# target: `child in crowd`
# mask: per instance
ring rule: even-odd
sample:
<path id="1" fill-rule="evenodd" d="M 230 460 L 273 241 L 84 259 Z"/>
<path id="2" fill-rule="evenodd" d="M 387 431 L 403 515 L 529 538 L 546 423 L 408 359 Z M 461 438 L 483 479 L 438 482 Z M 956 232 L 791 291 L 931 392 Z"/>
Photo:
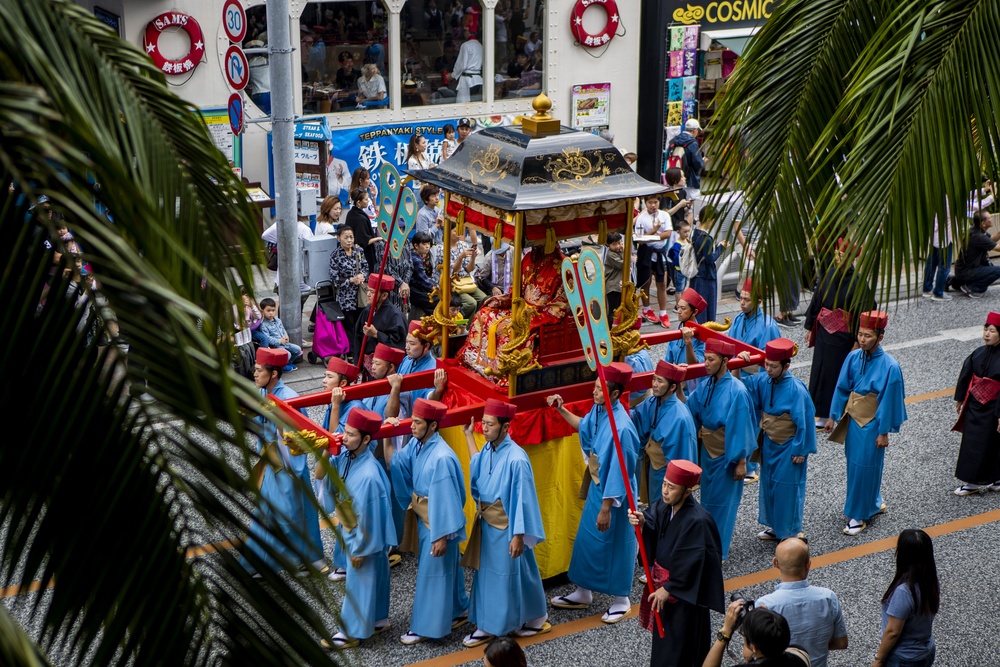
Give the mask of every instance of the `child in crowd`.
<path id="1" fill-rule="evenodd" d="M 432 243 L 443 243 L 443 234 L 442 217 L 437 208 L 439 201 L 439 190 L 437 186 L 427 184 L 420 188 L 420 196 L 424 206 L 418 211 L 415 229 L 417 234 L 422 232 L 427 234 L 431 237 Z"/>
<path id="2" fill-rule="evenodd" d="M 277 316 L 277 304 L 272 298 L 265 298 L 260 301 L 260 309 L 263 318 L 258 329 L 262 336 L 261 347 L 276 348 L 281 348 L 289 352 L 289 362 L 282 371 L 287 372 L 297 370 L 296 364 L 302 360 L 301 347 L 290 342 L 287 332 L 282 322 Z"/>
<path id="3" fill-rule="evenodd" d="M 672 311 L 677 312 L 681 294 L 687 288 L 688 279 L 681 270 L 681 258 L 685 250 L 691 247 L 690 235 L 691 231 L 691 220 L 692 214 L 689 208 L 686 220 L 677 224 L 668 253 L 668 259 L 674 270 L 675 304 Z"/>
<path id="4" fill-rule="evenodd" d="M 455 127 L 450 123 L 444 125 L 443 130 L 444 139 L 442 141 L 440 157 L 439 163 L 449 158 L 457 148 L 458 144 L 455 138 Z"/>
<path id="5" fill-rule="evenodd" d="M 624 245 L 623 236 L 618 233 L 610 233 L 607 237 L 607 251 L 604 264 L 605 286 L 607 294 L 606 301 L 606 306 L 610 317 L 614 317 L 615 312 L 621 304 L 621 294 L 623 274 L 623 258 Z"/>
<path id="6" fill-rule="evenodd" d="M 456 327 L 450 335 L 454 336 L 467 334 L 467 327 L 468 321 L 462 313 L 463 301 L 460 296 L 456 294 L 452 294 L 450 302 L 449 313 L 452 320 L 456 323 Z"/>

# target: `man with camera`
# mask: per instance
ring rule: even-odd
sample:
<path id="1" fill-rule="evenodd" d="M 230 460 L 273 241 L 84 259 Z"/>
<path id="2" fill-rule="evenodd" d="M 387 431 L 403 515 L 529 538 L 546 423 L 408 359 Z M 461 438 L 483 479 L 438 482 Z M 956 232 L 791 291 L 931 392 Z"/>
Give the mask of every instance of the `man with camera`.
<path id="1" fill-rule="evenodd" d="M 644 592 L 640 610 L 640 622 L 653 633 L 650 667 L 699 667 L 709 651 L 711 627 L 709 609 L 722 612 L 724 607 L 724 592 L 721 565 L 721 543 L 718 530 L 712 517 L 691 495 L 701 476 L 701 468 L 692 462 L 678 459 L 668 464 L 662 488 L 662 497 L 641 512 L 629 512 L 629 523 L 641 526 L 646 552 L 655 556 L 652 566 L 654 593 Z M 659 614 L 664 630 L 664 638 L 659 637 L 652 614 Z"/>

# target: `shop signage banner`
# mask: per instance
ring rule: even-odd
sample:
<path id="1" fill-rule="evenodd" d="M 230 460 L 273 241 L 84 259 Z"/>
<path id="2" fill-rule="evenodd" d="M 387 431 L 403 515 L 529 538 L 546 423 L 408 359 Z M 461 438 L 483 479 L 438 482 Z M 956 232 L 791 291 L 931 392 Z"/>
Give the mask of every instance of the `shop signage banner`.
<path id="1" fill-rule="evenodd" d="M 771 14 L 780 0 L 665 0 L 668 8 L 668 15 L 673 23 L 686 24 L 700 23 L 704 29 L 731 29 L 761 25 Z"/>

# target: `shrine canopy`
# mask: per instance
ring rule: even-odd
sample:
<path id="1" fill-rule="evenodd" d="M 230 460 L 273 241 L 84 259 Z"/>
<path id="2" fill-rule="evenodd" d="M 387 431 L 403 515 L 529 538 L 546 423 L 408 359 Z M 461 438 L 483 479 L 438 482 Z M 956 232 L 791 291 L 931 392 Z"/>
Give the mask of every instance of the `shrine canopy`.
<path id="1" fill-rule="evenodd" d="M 545 241 L 547 235 L 562 239 L 624 228 L 633 198 L 668 191 L 664 186 L 646 180 L 633 171 L 618 150 L 609 142 L 596 135 L 567 128 L 556 123 L 554 131 L 536 132 L 520 125 L 486 128 L 469 135 L 452 156 L 430 169 L 412 170 L 409 175 L 422 182 L 439 186 L 449 194 L 446 216 L 455 220 L 464 210 L 464 221 L 502 238 L 514 239 L 516 219 L 523 217 L 525 245 L 535 245 Z M 494 231 L 499 220 L 503 222 L 503 232 Z"/>

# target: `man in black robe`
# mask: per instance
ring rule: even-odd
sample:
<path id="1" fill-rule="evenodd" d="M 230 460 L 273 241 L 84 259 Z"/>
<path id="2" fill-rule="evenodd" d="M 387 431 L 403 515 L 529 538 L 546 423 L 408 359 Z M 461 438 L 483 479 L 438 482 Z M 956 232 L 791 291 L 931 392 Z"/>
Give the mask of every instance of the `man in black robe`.
<path id="1" fill-rule="evenodd" d="M 839 239 L 834 256 L 834 262 L 824 275 L 806 313 L 805 324 L 807 345 L 815 348 L 808 389 L 816 409 L 816 428 L 822 428 L 830 418 L 830 407 L 843 362 L 854 347 L 857 331 L 857 314 L 874 309 L 874 301 L 867 286 L 861 283 L 853 267 L 853 262 L 858 250 L 843 239 Z M 844 269 L 844 263 L 850 264 Z"/>
<path id="2" fill-rule="evenodd" d="M 983 335 L 984 345 L 978 348 L 965 360 L 958 380 L 954 397 L 959 419 L 953 430 L 963 432 L 955 476 L 964 483 L 952 493 L 959 496 L 971 495 L 987 490 L 1000 492 L 1000 434 L 997 429 L 1000 418 L 1000 313 L 990 312 L 987 317 Z"/>
<path id="3" fill-rule="evenodd" d="M 371 324 L 367 324 L 368 308 L 363 309 L 358 318 L 353 335 L 351 347 L 355 360 L 362 354 L 365 358 L 363 366 L 369 378 L 371 373 L 371 358 L 378 343 L 403 350 L 407 333 L 407 323 L 399 309 L 391 302 L 386 299 L 395 287 L 395 278 L 385 274 L 381 278 L 381 287 L 376 302 L 376 307 Z M 379 283 L 378 273 L 373 273 L 369 276 L 367 288 L 369 299 L 374 301 L 376 287 Z M 367 334 L 367 340 L 363 353 L 361 349 L 362 341 Z"/>
<path id="4" fill-rule="evenodd" d="M 719 532 L 712 517 L 690 494 L 700 480 L 701 468 L 687 460 L 673 460 L 668 465 L 662 489 L 662 497 L 641 513 L 629 513 L 629 520 L 634 526 L 642 522 L 644 546 L 648 554 L 655 554 L 655 561 L 651 564 L 655 591 L 652 595 L 645 591 L 640 618 L 658 613 L 664 629 L 664 638 L 660 638 L 655 625 L 655 618 L 650 617 L 647 626 L 653 633 L 650 667 L 701 667 L 711 645 L 710 609 L 722 613 L 725 608 Z"/>

